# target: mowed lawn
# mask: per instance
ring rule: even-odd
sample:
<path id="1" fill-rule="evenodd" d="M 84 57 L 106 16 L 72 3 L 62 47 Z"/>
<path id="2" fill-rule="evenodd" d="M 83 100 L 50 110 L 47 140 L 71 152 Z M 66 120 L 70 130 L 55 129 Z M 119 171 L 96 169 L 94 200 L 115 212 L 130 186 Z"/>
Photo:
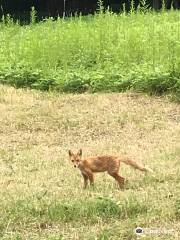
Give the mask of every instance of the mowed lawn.
<path id="1" fill-rule="evenodd" d="M 111 239 L 116 240 L 137 239 L 134 230 L 137 226 L 150 229 L 158 229 L 160 233 L 146 235 L 145 239 L 180 239 L 180 233 L 180 172 L 180 104 L 170 102 L 166 97 L 151 97 L 134 93 L 92 94 L 72 95 L 23 90 L 0 86 L 0 239 L 7 240 L 33 239 L 64 240 L 74 239 L 102 240 Z M 73 168 L 68 159 L 68 149 L 76 151 L 81 147 L 85 157 L 100 154 L 127 154 L 153 169 L 155 173 L 146 175 L 123 164 L 119 173 L 128 180 L 124 191 L 120 191 L 114 180 L 105 173 L 95 174 L 95 187 L 82 190 L 83 180 L 79 171 Z"/>

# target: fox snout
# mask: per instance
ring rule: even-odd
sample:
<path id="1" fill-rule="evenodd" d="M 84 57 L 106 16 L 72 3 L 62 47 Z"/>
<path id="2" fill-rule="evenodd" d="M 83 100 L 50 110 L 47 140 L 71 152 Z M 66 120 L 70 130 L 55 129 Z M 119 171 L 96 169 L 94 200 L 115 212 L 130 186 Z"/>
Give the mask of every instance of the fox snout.
<path id="1" fill-rule="evenodd" d="M 74 162 L 73 164 L 75 168 L 78 168 L 79 166 L 79 160 L 78 162 Z"/>

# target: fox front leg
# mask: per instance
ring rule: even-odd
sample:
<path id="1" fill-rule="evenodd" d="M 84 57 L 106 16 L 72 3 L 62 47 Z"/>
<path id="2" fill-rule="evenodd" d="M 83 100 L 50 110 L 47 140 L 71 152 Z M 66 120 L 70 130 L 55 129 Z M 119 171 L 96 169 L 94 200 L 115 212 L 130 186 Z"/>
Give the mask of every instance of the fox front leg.
<path id="1" fill-rule="evenodd" d="M 94 177 L 93 173 L 89 172 L 88 175 L 88 176 L 90 183 L 91 186 L 94 187 Z"/>
<path id="2" fill-rule="evenodd" d="M 88 176 L 86 174 L 82 173 L 82 175 L 84 179 L 84 189 L 86 189 L 88 182 Z"/>

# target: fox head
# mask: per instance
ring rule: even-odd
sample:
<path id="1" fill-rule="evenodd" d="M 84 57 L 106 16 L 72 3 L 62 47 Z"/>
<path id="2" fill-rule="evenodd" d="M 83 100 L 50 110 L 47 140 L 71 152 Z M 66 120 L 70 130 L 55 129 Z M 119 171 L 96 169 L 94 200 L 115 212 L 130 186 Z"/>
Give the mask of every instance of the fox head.
<path id="1" fill-rule="evenodd" d="M 76 153 L 78 154 L 74 154 L 70 149 L 69 152 L 69 158 L 72 163 L 76 169 L 77 166 L 78 168 L 82 158 L 82 149 L 81 149 Z"/>

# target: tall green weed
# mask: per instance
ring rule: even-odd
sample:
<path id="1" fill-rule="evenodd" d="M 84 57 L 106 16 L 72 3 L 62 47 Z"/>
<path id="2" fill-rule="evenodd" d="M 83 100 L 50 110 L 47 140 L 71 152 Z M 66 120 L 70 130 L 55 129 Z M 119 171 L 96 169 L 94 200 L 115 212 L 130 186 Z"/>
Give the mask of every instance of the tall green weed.
<path id="1" fill-rule="evenodd" d="M 129 14 L 125 13 L 117 14 L 102 9 L 93 16 L 88 16 L 84 17 L 80 16 L 54 20 L 50 18 L 38 23 L 34 22 L 36 21 L 35 10 L 31 14 L 31 24 L 22 27 L 18 22 L 14 24 L 10 16 L 4 17 L 0 27 L 0 82 L 13 85 L 17 87 L 27 87 L 45 90 L 54 89 L 64 92 L 82 92 L 87 91 L 91 92 L 104 91 L 123 91 L 130 89 L 156 94 L 172 93 L 178 101 L 180 98 L 180 16 L 178 11 L 167 11 L 155 12 L 141 7 L 136 11 L 132 9 Z"/>

